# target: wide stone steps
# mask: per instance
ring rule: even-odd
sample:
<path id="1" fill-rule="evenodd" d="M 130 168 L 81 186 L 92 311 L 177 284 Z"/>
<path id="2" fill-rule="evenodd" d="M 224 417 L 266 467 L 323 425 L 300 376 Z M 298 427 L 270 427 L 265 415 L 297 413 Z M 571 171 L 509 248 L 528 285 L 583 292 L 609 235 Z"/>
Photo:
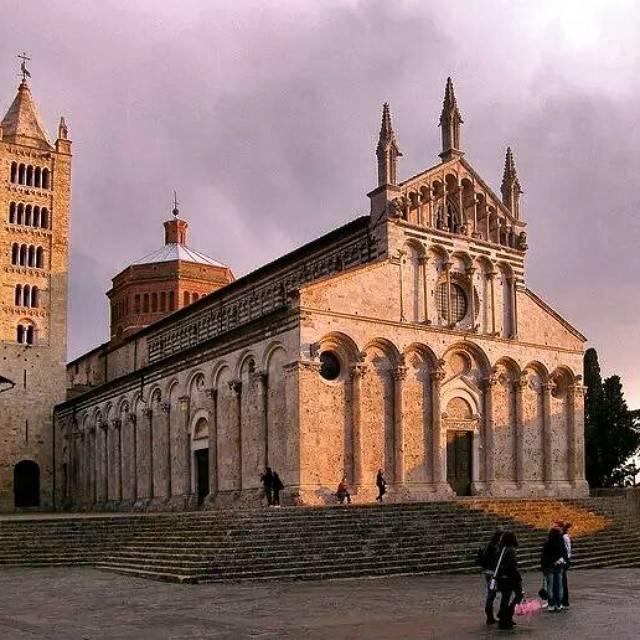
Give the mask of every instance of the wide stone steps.
<path id="1" fill-rule="evenodd" d="M 228 510 L 177 514 L 157 514 L 0 520 L 0 565 L 31 566 L 90 565 L 135 576 L 180 582 L 199 582 L 229 580 L 308 579 L 424 573 L 453 573 L 478 572 L 474 555 L 478 545 L 484 544 L 499 523 L 515 530 L 520 542 L 519 556 L 522 567 L 537 569 L 540 549 L 546 532 L 526 523 L 551 521 L 550 512 L 558 508 L 558 501 L 536 500 L 526 501 L 462 500 L 454 502 L 311 508 Z M 610 498 L 562 502 L 566 512 L 584 514 L 586 524 L 604 522 L 607 527 L 574 540 L 574 567 L 640 566 L 640 538 L 638 523 L 628 510 L 624 499 Z"/>

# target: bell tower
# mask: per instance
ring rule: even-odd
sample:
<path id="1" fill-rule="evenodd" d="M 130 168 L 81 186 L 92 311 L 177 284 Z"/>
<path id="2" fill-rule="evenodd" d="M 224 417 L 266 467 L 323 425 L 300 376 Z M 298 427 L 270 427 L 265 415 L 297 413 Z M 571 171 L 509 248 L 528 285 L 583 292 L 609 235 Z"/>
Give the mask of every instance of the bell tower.
<path id="1" fill-rule="evenodd" d="M 54 405 L 65 399 L 65 365 L 66 359 L 68 242 L 71 187 L 71 144 L 65 119 L 60 119 L 55 142 L 50 140 L 32 96 L 26 64 L 29 59 L 23 53 L 21 66 L 22 78 L 16 96 L 0 123 L 0 243 L 0 375 L 9 381 L 0 396 L 0 511 L 24 507 L 51 508 L 53 491 L 52 452 L 52 412 Z"/>

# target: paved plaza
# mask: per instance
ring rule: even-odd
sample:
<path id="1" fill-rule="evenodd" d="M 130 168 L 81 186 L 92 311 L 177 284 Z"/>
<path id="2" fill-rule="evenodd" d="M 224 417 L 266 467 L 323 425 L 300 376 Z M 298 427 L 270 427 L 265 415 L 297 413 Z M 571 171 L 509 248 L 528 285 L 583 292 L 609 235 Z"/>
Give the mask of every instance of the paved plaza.
<path id="1" fill-rule="evenodd" d="M 0 574 L 0 639 L 5 640 L 89 640 L 284 639 L 303 638 L 311 640 L 501 638 L 505 637 L 588 640 L 628 640 L 640 638 L 640 570 L 591 571 L 573 572 L 571 581 L 574 604 L 570 611 L 556 614 L 542 612 L 529 619 L 518 619 L 518 627 L 513 633 L 485 627 L 479 591 L 480 576 L 421 576 L 317 582 L 242 584 L 179 585 L 147 581 L 86 569 L 50 569 L 4 569 Z M 524 578 L 531 591 L 538 589 L 538 574 L 529 574 Z"/>

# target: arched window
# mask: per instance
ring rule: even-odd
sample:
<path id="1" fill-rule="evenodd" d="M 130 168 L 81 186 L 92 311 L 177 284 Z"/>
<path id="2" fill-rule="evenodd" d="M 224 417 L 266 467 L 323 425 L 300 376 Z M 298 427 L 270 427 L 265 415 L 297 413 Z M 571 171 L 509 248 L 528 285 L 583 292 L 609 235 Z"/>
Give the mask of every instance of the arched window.
<path id="1" fill-rule="evenodd" d="M 30 325 L 26 327 L 25 336 L 25 343 L 29 345 L 33 345 L 35 342 L 35 330 L 33 325 Z"/>
<path id="2" fill-rule="evenodd" d="M 174 291 L 170 291 L 169 294 L 169 310 L 174 312 L 175 308 L 175 295 Z"/>
<path id="3" fill-rule="evenodd" d="M 33 166 L 29 165 L 26 170 L 26 185 L 28 186 L 32 186 L 33 184 Z"/>
<path id="4" fill-rule="evenodd" d="M 36 253 L 36 267 L 39 268 L 44 268 L 44 250 L 42 247 L 38 247 Z"/>
<path id="5" fill-rule="evenodd" d="M 24 185 L 25 183 L 26 168 L 24 164 L 20 163 L 18 169 L 18 182 L 20 185 Z"/>
<path id="6" fill-rule="evenodd" d="M 141 301 L 140 296 L 141 295 L 137 294 L 134 297 L 134 313 L 139 314 L 141 310 Z"/>
<path id="7" fill-rule="evenodd" d="M 10 181 L 15 184 L 17 180 L 18 173 L 18 169 L 16 161 L 11 163 L 10 177 Z"/>
<path id="8" fill-rule="evenodd" d="M 183 305 L 186 306 L 190 304 L 190 296 L 189 292 L 184 292 L 183 297 Z"/>
<path id="9" fill-rule="evenodd" d="M 15 290 L 14 302 L 15 306 L 21 306 L 22 304 L 22 286 L 20 285 L 16 285 Z"/>
<path id="10" fill-rule="evenodd" d="M 40 186 L 41 188 L 41 170 L 40 166 L 35 168 L 34 177 L 34 186 L 39 188 Z"/>
<path id="11" fill-rule="evenodd" d="M 41 227 L 40 208 L 39 206 L 34 206 L 33 209 L 33 214 L 32 223 L 34 227 Z"/>
<path id="12" fill-rule="evenodd" d="M 17 331 L 16 340 L 19 344 L 23 344 L 25 341 L 25 328 L 23 325 L 19 324 L 17 327 Z"/>
<path id="13" fill-rule="evenodd" d="M 24 223 L 27 227 L 32 225 L 32 204 L 31 206 L 30 204 L 26 206 L 25 211 L 25 219 Z"/>
<path id="14" fill-rule="evenodd" d="M 160 293 L 160 311 L 162 312 L 166 311 L 166 291 L 165 293 L 164 291 Z"/>
<path id="15" fill-rule="evenodd" d="M 10 204 L 9 211 L 9 223 L 13 225 L 16 221 L 16 211 L 17 207 L 15 202 L 11 202 Z"/>
<path id="16" fill-rule="evenodd" d="M 42 171 L 42 188 L 47 189 L 51 188 L 50 187 L 50 174 L 48 169 L 44 168 Z"/>
<path id="17" fill-rule="evenodd" d="M 20 266 L 26 266 L 28 261 L 27 254 L 28 250 L 27 245 L 24 244 L 20 246 L 20 251 L 19 262 Z"/>
<path id="18" fill-rule="evenodd" d="M 47 229 L 49 228 L 49 219 L 48 210 L 45 206 L 41 209 L 40 216 L 40 227 Z"/>
<path id="19" fill-rule="evenodd" d="M 24 220 L 24 205 L 23 203 L 19 203 L 17 207 L 17 224 L 22 225 Z"/>
<path id="20" fill-rule="evenodd" d="M 16 508 L 33 507 L 38 507 L 40 504 L 40 469 L 36 462 L 29 460 L 23 460 L 15 464 L 13 478 L 14 492 L 14 504 Z"/>
<path id="21" fill-rule="evenodd" d="M 38 308 L 39 306 L 39 290 L 37 286 L 33 286 L 31 290 L 31 297 L 30 306 L 33 308 Z"/>
<path id="22" fill-rule="evenodd" d="M 27 260 L 27 266 L 34 267 L 36 266 L 36 251 L 35 246 L 31 245 L 28 247 Z"/>
<path id="23" fill-rule="evenodd" d="M 23 288 L 23 295 L 22 306 L 27 307 L 31 306 L 31 289 L 30 285 L 25 285 Z"/>
<path id="24" fill-rule="evenodd" d="M 150 294 L 147 293 L 143 294 L 143 313 L 148 313 L 149 311 L 149 295 Z"/>
<path id="25" fill-rule="evenodd" d="M 192 302 L 194 302 L 198 300 L 199 298 L 199 294 L 194 292 L 192 295 Z"/>
<path id="26" fill-rule="evenodd" d="M 18 265 L 19 263 L 19 255 L 20 251 L 19 246 L 16 242 L 12 246 L 12 250 L 11 261 L 12 265 Z"/>
<path id="27" fill-rule="evenodd" d="M 155 313 L 158 309 L 158 296 L 156 292 L 153 292 L 151 298 L 151 311 Z"/>

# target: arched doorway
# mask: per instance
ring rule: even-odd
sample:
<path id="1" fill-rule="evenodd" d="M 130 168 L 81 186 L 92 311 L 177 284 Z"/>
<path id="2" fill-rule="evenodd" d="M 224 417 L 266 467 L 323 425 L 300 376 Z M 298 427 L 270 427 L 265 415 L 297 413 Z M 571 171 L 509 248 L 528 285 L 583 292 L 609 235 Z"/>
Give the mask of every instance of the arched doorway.
<path id="1" fill-rule="evenodd" d="M 23 460 L 16 464 L 14 468 L 14 503 L 16 508 L 37 507 L 40 505 L 40 470 L 38 464 L 30 460 Z"/>
<path id="2" fill-rule="evenodd" d="M 209 445 L 208 441 L 209 433 L 209 426 L 207 418 L 201 417 L 196 422 L 193 431 L 192 443 L 193 461 L 192 466 L 198 505 L 202 505 L 209 492 L 210 483 L 209 472 Z"/>
<path id="3" fill-rule="evenodd" d="M 447 442 L 447 481 L 458 497 L 472 494 L 472 482 L 474 478 L 474 436 L 477 432 L 477 417 L 473 415 L 470 405 L 464 398 L 454 397 L 448 402 L 445 419 Z"/>

